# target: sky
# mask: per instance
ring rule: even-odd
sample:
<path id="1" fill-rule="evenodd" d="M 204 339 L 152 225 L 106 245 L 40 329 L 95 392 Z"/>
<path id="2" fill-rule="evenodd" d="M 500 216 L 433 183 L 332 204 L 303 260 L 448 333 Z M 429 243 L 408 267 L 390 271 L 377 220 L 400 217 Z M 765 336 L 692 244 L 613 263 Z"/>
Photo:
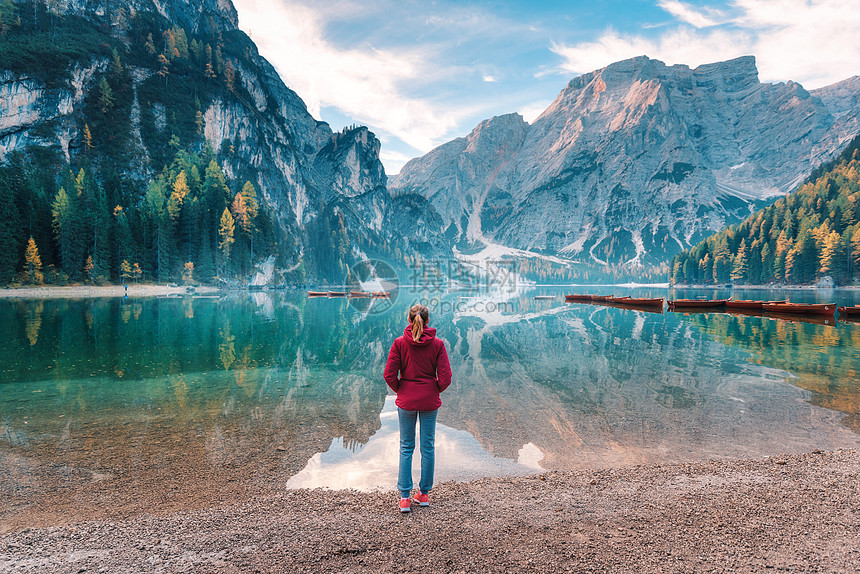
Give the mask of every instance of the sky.
<path id="1" fill-rule="evenodd" d="M 671 0 L 419 1 L 415 0 L 232 0 L 239 14 L 239 26 L 256 42 L 261 54 L 275 66 L 287 86 L 301 96 L 314 118 L 328 122 L 335 131 L 354 124 L 368 126 L 382 142 L 381 158 L 389 176 L 398 173 L 405 162 L 455 138 L 465 136 L 482 120 L 516 111 L 532 123 L 572 78 L 624 59 L 644 55 L 671 64 L 696 66 L 746 55 L 755 55 L 761 82 L 797 81 L 809 90 L 860 74 L 860 0 L 738 0 L 706 2 Z"/>

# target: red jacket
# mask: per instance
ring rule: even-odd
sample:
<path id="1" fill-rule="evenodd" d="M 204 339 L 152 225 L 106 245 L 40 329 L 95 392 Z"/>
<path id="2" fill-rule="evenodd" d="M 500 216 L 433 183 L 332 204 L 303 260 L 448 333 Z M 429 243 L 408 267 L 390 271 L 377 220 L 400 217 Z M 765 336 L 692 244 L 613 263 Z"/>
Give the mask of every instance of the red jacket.
<path id="1" fill-rule="evenodd" d="M 451 383 L 452 373 L 444 342 L 436 337 L 436 330 L 431 327 L 425 327 L 419 342 L 414 342 L 411 331 L 411 327 L 407 325 L 403 336 L 396 338 L 391 347 L 384 372 L 384 378 L 389 387 L 397 393 L 396 406 L 406 410 L 430 411 L 441 407 L 440 395 Z"/>

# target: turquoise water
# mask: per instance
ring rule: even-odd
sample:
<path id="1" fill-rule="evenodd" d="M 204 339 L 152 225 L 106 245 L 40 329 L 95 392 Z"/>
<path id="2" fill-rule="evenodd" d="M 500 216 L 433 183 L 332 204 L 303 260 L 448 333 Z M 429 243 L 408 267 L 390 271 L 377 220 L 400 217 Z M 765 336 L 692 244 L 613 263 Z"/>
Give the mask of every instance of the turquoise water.
<path id="1" fill-rule="evenodd" d="M 157 493 L 164 504 L 199 504 L 290 487 L 391 488 L 396 457 L 395 412 L 381 375 L 391 341 L 403 331 L 406 308 L 416 299 L 432 303 L 431 321 L 447 344 L 455 375 L 440 412 L 439 481 L 579 468 L 766 455 L 819 448 L 855 447 L 860 441 L 860 323 L 839 322 L 829 325 L 747 315 L 660 313 L 564 302 L 562 294 L 575 291 L 676 297 L 729 296 L 719 292 L 546 287 L 505 298 L 478 293 L 451 293 L 435 297 L 402 291 L 396 301 L 309 299 L 300 293 L 255 293 L 212 298 L 180 298 L 0 301 L 0 470 L 5 476 L 0 491 L 0 522 L 8 522 L 65 495 L 57 514 L 109 506 L 142 512 L 141 494 Z M 734 297 L 858 303 L 854 292 L 735 292 Z M 533 299 L 538 294 L 558 295 L 551 301 Z"/>

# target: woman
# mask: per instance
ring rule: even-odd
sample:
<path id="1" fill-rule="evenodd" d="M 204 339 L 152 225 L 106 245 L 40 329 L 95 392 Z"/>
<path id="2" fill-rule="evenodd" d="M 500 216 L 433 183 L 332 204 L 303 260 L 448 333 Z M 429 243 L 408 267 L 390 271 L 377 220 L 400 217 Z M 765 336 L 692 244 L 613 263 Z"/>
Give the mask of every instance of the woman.
<path id="1" fill-rule="evenodd" d="M 412 456 L 415 445 L 415 431 L 416 421 L 420 421 L 421 478 L 419 484 L 419 493 L 413 501 L 424 507 L 429 506 L 429 493 L 433 484 L 435 456 L 435 426 L 437 410 L 441 405 L 440 395 L 451 383 L 452 373 L 444 342 L 436 337 L 436 329 L 427 326 L 429 321 L 429 310 L 425 305 L 416 304 L 409 309 L 408 317 L 409 325 L 405 328 L 403 336 L 396 338 L 391 347 L 384 373 L 384 378 L 389 387 L 396 393 L 400 431 L 400 454 L 398 482 L 397 486 L 401 493 L 399 505 L 401 512 L 411 512 L 412 470 Z"/>

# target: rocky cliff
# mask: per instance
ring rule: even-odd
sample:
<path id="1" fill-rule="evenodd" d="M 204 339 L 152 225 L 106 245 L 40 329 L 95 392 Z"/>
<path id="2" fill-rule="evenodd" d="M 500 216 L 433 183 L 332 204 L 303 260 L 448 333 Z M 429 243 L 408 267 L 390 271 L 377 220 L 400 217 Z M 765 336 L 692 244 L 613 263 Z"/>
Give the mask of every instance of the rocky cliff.
<path id="1" fill-rule="evenodd" d="M 91 0 L 58 1 L 56 13 L 85 22 L 87 31 L 97 30 L 97 42 L 114 49 L 131 84 L 127 105 L 114 105 L 109 130 L 120 140 L 110 151 L 91 150 L 84 130 L 93 128 L 93 138 L 100 139 L 91 113 L 99 96 L 99 83 L 114 63 L 109 49 L 88 55 L 72 54 L 66 66 L 49 74 L 35 72 L 22 64 L 0 69 L 0 161 L 13 153 L 37 149 L 53 151 L 74 166 L 85 153 L 100 166 L 111 164 L 126 180 L 138 181 L 138 195 L 143 195 L 147 181 L 162 171 L 177 135 L 180 146 L 211 146 L 225 175 L 236 182 L 253 181 L 273 217 L 276 265 L 283 273 L 300 269 L 311 279 L 335 279 L 347 266 L 368 256 L 393 256 L 394 248 L 432 252 L 439 246 L 437 225 L 418 235 L 398 229 L 399 222 L 408 223 L 434 210 L 421 198 L 392 200 L 386 189 L 386 178 L 379 156 L 379 141 L 363 126 L 334 133 L 328 124 L 313 119 L 300 97 L 288 88 L 246 35 L 238 29 L 238 16 L 230 0 L 168 1 L 137 0 L 120 5 Z M 157 57 L 176 36 L 176 57 L 161 69 Z M 192 66 L 210 59 L 205 78 Z M 332 242 L 338 242 L 339 252 L 333 255 Z"/>
<path id="2" fill-rule="evenodd" d="M 388 184 L 394 195 L 413 194 L 428 198 L 458 240 L 474 246 L 494 244 L 597 263 L 657 263 L 730 223 L 738 221 L 772 197 L 788 193 L 815 166 L 836 154 L 860 129 L 856 110 L 850 102 L 851 85 L 813 96 L 797 83 L 761 84 L 752 56 L 693 68 L 669 65 L 639 56 L 573 79 L 531 126 L 514 114 L 485 120 L 465 138 L 456 139 L 407 164 Z M 822 99 L 835 106 L 831 112 Z"/>

